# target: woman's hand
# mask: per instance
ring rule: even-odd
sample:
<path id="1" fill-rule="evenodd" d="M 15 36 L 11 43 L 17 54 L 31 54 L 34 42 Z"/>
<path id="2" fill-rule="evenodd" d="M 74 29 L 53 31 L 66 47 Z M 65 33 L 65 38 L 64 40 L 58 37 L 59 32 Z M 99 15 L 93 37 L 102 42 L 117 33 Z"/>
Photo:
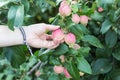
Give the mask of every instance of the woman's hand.
<path id="1" fill-rule="evenodd" d="M 27 43 L 31 46 L 35 48 L 49 48 L 49 49 L 57 47 L 60 43 L 62 41 L 58 41 L 54 39 L 55 38 L 50 35 L 46 34 L 46 31 L 50 31 L 55 30 L 59 28 L 59 26 L 50 25 L 42 23 L 40 24 L 36 24 L 25 27 L 23 27 L 24 29 L 25 30 Z M 0 47 L 4 47 L 8 46 L 19 45 L 23 44 L 23 37 L 19 29 L 17 28 L 16 27 L 14 31 L 11 31 L 7 26 L 1 25 L 0 25 Z"/>
<path id="2" fill-rule="evenodd" d="M 55 30 L 59 28 L 59 26 L 50 25 L 42 23 L 41 24 L 37 24 L 31 25 L 27 27 L 24 27 L 24 28 L 26 35 L 27 43 L 31 46 L 37 48 L 51 48 L 49 49 L 57 47 L 60 43 L 60 41 L 58 41 L 55 39 L 53 39 L 55 38 L 51 36 L 53 35 L 49 35 L 45 33 L 48 31 L 50 31 Z"/>

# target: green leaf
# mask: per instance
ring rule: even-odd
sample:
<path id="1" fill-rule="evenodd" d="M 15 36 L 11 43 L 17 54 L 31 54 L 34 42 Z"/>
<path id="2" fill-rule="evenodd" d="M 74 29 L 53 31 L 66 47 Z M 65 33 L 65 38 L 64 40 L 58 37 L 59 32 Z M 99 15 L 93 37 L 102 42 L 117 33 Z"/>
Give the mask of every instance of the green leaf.
<path id="1" fill-rule="evenodd" d="M 112 53 L 112 49 L 108 48 L 109 47 L 105 47 L 103 48 L 97 48 L 96 51 L 96 57 L 98 58 L 103 57 L 101 58 L 106 58 L 110 57 Z"/>
<path id="2" fill-rule="evenodd" d="M 93 12 L 88 6 L 84 5 L 82 8 L 82 14 L 86 14 L 89 15 L 93 13 Z"/>
<path id="3" fill-rule="evenodd" d="M 52 22 L 51 24 L 53 25 L 57 25 L 59 20 L 60 19 L 56 16 Z"/>
<path id="4" fill-rule="evenodd" d="M 91 29 L 91 33 L 92 32 L 97 35 L 99 35 L 100 31 L 100 28 L 96 21 L 89 21 L 89 23 L 88 23 L 91 27 L 90 31 Z"/>
<path id="5" fill-rule="evenodd" d="M 73 79 L 74 80 L 80 80 L 80 77 L 79 72 L 73 61 L 69 61 L 67 65 L 66 64 L 67 68 L 68 72 L 69 72 Z"/>
<path id="6" fill-rule="evenodd" d="M 114 47 L 117 41 L 117 34 L 113 31 L 108 31 L 106 35 L 105 34 L 105 39 L 106 45 L 110 48 Z"/>
<path id="7" fill-rule="evenodd" d="M 112 65 L 108 59 L 100 58 L 102 59 L 95 60 L 97 61 L 93 62 L 92 67 L 93 74 L 96 74 L 94 75 L 98 74 L 102 74 L 107 73 L 112 69 Z"/>
<path id="8" fill-rule="evenodd" d="M 25 63 L 26 58 L 23 50 L 22 47 L 18 46 L 14 46 L 12 47 L 7 47 L 3 49 L 3 52 L 8 60 L 9 61 L 10 61 L 12 66 L 18 68 L 24 61 Z"/>
<path id="9" fill-rule="evenodd" d="M 55 19 L 55 17 L 51 17 L 53 18 L 49 18 L 49 23 L 52 23 Z"/>
<path id="10" fill-rule="evenodd" d="M 72 48 L 70 48 L 68 53 L 73 55 L 77 55 L 78 53 L 78 51 Z"/>
<path id="11" fill-rule="evenodd" d="M 36 56 L 31 56 L 30 55 L 29 60 L 26 61 L 28 62 L 24 62 L 21 66 L 20 64 L 20 70 L 23 71 L 27 71 L 33 67 L 38 61 L 38 57 L 37 59 Z"/>
<path id="12" fill-rule="evenodd" d="M 63 0 L 56 0 L 56 3 L 57 5 L 61 3 L 60 2 Z"/>
<path id="13" fill-rule="evenodd" d="M 94 20 L 99 21 L 103 21 L 103 15 L 102 15 L 96 11 L 95 10 L 94 14 L 91 15 L 91 18 Z"/>
<path id="14" fill-rule="evenodd" d="M 116 1 L 114 0 L 96 0 L 96 2 L 99 8 L 100 6 L 107 7 L 109 5 L 111 5 Z"/>
<path id="15" fill-rule="evenodd" d="M 9 0 L 0 0 L 0 7 L 4 7 L 2 6 L 6 5 L 12 1 Z"/>
<path id="16" fill-rule="evenodd" d="M 109 20 L 105 20 L 102 25 L 100 32 L 103 34 L 105 33 L 111 28 L 112 24 Z"/>
<path id="17" fill-rule="evenodd" d="M 39 58 L 42 62 L 46 62 L 44 61 L 48 60 L 49 55 L 47 54 L 49 53 L 41 55 L 40 54 Z"/>
<path id="18" fill-rule="evenodd" d="M 48 8 L 51 6 L 45 1 L 47 0 L 36 0 L 36 4 L 39 8 L 39 10 L 40 8 L 42 12 L 45 12 L 47 9 Z"/>
<path id="19" fill-rule="evenodd" d="M 88 56 L 90 49 L 89 47 L 80 47 L 80 49 L 78 51 L 79 54 L 86 57 L 87 56 Z"/>
<path id="20" fill-rule="evenodd" d="M 85 34 L 89 34 L 89 30 L 83 25 L 82 24 L 79 24 L 75 25 L 75 27 L 80 33 L 81 31 Z"/>
<path id="21" fill-rule="evenodd" d="M 13 80 L 14 75 L 10 74 L 9 76 L 8 74 L 5 80 Z"/>
<path id="22" fill-rule="evenodd" d="M 33 65 L 38 62 L 38 58 L 37 60 L 36 56 L 31 56 L 29 59 L 29 63 L 27 63 L 28 68 L 33 67 L 31 66 L 35 66 Z"/>
<path id="23" fill-rule="evenodd" d="M 56 3 L 53 1 L 47 0 L 47 4 L 48 2 L 51 6 L 56 7 Z"/>
<path id="24" fill-rule="evenodd" d="M 102 48 L 104 46 L 100 43 L 99 39 L 94 36 L 90 35 L 86 35 L 81 39 L 85 42 L 87 42 L 96 47 Z"/>
<path id="25" fill-rule="evenodd" d="M 91 74 L 92 74 L 92 71 L 90 65 L 84 57 L 78 57 L 77 60 L 77 65 L 79 70 L 86 73 Z"/>
<path id="26" fill-rule="evenodd" d="M 74 34 L 76 35 L 77 40 L 79 40 L 83 37 L 83 33 L 81 27 L 80 29 L 79 25 L 73 25 L 70 27 L 70 31 Z"/>
<path id="27" fill-rule="evenodd" d="M 57 65 L 61 65 L 61 64 L 59 59 L 54 57 L 55 56 L 50 56 L 49 61 L 50 64 Z"/>
<path id="28" fill-rule="evenodd" d="M 48 79 L 49 80 L 60 80 L 58 76 L 59 75 L 53 74 L 51 74 Z"/>
<path id="29" fill-rule="evenodd" d="M 60 55 L 64 54 L 69 51 L 68 48 L 69 47 L 65 44 L 62 44 L 58 47 L 57 47 L 53 53 L 56 55 Z"/>
<path id="30" fill-rule="evenodd" d="M 120 69 L 117 69 L 113 70 L 110 74 L 111 80 L 120 80 Z"/>
<path id="31" fill-rule="evenodd" d="M 93 2 L 92 5 L 91 10 L 94 12 L 96 10 L 97 6 L 96 2 Z"/>
<path id="32" fill-rule="evenodd" d="M 47 6 L 48 2 L 47 4 L 45 0 L 38 0 L 38 4 L 40 8 L 44 8 L 47 7 Z"/>
<path id="33" fill-rule="evenodd" d="M 3 50 L 4 49 L 0 48 L 0 56 L 1 54 Z"/>
<path id="34" fill-rule="evenodd" d="M 3 78 L 5 74 L 4 73 L 0 73 L 0 80 L 2 80 L 2 78 Z"/>
<path id="35" fill-rule="evenodd" d="M 14 26 L 17 27 L 18 27 L 22 26 L 24 18 L 24 6 L 22 5 L 18 6 L 11 6 L 8 13 L 8 25 L 11 30 L 14 30 Z"/>
<path id="36" fill-rule="evenodd" d="M 27 13 L 28 12 L 30 8 L 30 4 L 28 0 L 21 0 L 21 2 L 24 6 L 24 9 L 26 15 Z"/>
<path id="37" fill-rule="evenodd" d="M 119 18 L 120 14 L 119 16 L 120 12 L 120 8 L 118 8 L 114 13 L 113 21 L 116 22 Z"/>
<path id="38" fill-rule="evenodd" d="M 120 61 L 120 51 L 118 52 L 116 52 L 112 53 L 113 57 Z"/>
<path id="39" fill-rule="evenodd" d="M 75 4 L 71 6 L 71 8 L 74 13 L 78 12 L 78 6 Z"/>
<path id="40" fill-rule="evenodd" d="M 120 61 L 120 45 L 117 44 L 118 47 L 116 47 L 114 52 L 112 54 L 114 58 Z"/>
<path id="41" fill-rule="evenodd" d="M 28 80 L 32 80 L 32 78 L 26 75 L 25 74 L 24 78 L 21 79 Z"/>

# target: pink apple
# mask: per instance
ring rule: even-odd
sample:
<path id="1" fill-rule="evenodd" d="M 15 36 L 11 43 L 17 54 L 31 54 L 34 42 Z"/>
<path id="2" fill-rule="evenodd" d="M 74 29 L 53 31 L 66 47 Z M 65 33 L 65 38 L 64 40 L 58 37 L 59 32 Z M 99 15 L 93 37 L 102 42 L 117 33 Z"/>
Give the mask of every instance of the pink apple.
<path id="1" fill-rule="evenodd" d="M 64 70 L 64 66 L 63 68 L 60 64 L 60 66 L 54 66 L 54 68 L 53 68 L 55 73 L 59 74 L 63 72 Z"/>
<path id="2" fill-rule="evenodd" d="M 89 18 L 85 15 L 81 15 L 83 16 L 80 16 L 80 23 L 86 26 L 88 22 Z"/>
<path id="3" fill-rule="evenodd" d="M 76 50 L 77 50 L 81 47 L 77 44 L 74 44 L 73 48 Z"/>
<path id="4" fill-rule="evenodd" d="M 64 68 L 64 71 L 63 71 L 66 78 L 71 78 L 71 76 L 67 70 L 68 69 Z"/>
<path id="5" fill-rule="evenodd" d="M 65 0 L 61 2 L 60 6 L 68 5 L 68 2 Z"/>
<path id="6" fill-rule="evenodd" d="M 60 15 L 65 17 L 70 15 L 71 14 L 71 10 L 70 6 L 66 4 L 67 5 L 62 5 L 59 7 L 59 11 Z"/>
<path id="7" fill-rule="evenodd" d="M 60 29 L 56 29 L 58 30 L 54 30 L 52 33 L 53 38 L 57 40 L 62 40 L 64 37 L 64 32 Z"/>
<path id="8" fill-rule="evenodd" d="M 98 12 L 102 12 L 104 9 L 101 7 L 99 7 L 98 10 Z"/>
<path id="9" fill-rule="evenodd" d="M 79 23 L 80 22 L 80 18 L 79 18 L 78 14 L 73 14 L 72 17 L 72 21 L 75 23 Z"/>
<path id="10" fill-rule="evenodd" d="M 73 33 L 69 33 L 65 35 L 65 42 L 70 46 L 68 47 L 73 47 L 76 41 L 76 38 L 74 34 Z"/>
<path id="11" fill-rule="evenodd" d="M 41 75 L 41 73 L 38 69 L 35 73 L 35 74 L 37 77 Z"/>

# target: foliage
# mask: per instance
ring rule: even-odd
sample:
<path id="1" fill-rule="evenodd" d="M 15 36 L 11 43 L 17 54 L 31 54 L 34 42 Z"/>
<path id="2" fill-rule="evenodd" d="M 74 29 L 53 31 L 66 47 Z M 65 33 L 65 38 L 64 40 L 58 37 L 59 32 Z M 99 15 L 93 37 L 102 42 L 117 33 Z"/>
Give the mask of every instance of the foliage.
<path id="1" fill-rule="evenodd" d="M 60 3 L 63 0 L 0 0 L 0 24 L 4 25 L 8 25 L 11 30 L 15 30 L 13 26 L 18 27 L 24 25 L 28 25 L 41 22 L 57 25 L 60 25 L 61 27 L 65 32 L 66 33 L 70 32 L 74 34 L 75 34 L 76 38 L 77 39 L 76 44 L 80 45 L 80 48 L 76 50 L 76 49 L 69 47 L 66 43 L 62 43 L 55 49 L 51 50 L 42 48 L 40 49 L 36 49 L 32 48 L 34 52 L 34 56 L 31 56 L 28 51 L 26 47 L 27 46 L 17 46 L 2 48 L 0 50 L 0 80 L 120 80 L 120 67 L 119 63 L 120 59 L 120 41 L 119 43 L 120 37 L 120 0 L 74 0 L 78 2 L 75 4 L 70 4 L 72 11 L 71 15 L 65 17 L 61 16 L 58 9 L 59 9 Z M 79 23 L 75 23 L 71 20 L 72 16 L 72 14 L 77 14 L 80 16 L 84 15 L 88 16 L 89 20 L 87 25 L 86 25 Z M 72 78 L 68 78 L 63 74 L 65 73 L 57 74 L 54 72 L 53 67 L 56 65 L 61 65 L 67 69 Z M 61 54 L 65 56 L 65 62 L 62 62 L 60 58 Z M 98 8 L 103 8 L 103 12 L 98 12 Z M 67 0 L 69 4 L 73 0 Z M 84 75 L 81 75 L 80 72 L 84 73 Z"/>

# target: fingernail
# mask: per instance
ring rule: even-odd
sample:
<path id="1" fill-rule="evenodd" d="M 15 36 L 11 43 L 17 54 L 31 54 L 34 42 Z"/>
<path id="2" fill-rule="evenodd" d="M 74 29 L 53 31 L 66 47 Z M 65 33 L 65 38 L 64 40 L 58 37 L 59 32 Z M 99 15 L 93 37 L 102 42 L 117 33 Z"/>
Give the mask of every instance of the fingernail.
<path id="1" fill-rule="evenodd" d="M 60 28 L 61 27 L 57 25 L 56 27 Z"/>

